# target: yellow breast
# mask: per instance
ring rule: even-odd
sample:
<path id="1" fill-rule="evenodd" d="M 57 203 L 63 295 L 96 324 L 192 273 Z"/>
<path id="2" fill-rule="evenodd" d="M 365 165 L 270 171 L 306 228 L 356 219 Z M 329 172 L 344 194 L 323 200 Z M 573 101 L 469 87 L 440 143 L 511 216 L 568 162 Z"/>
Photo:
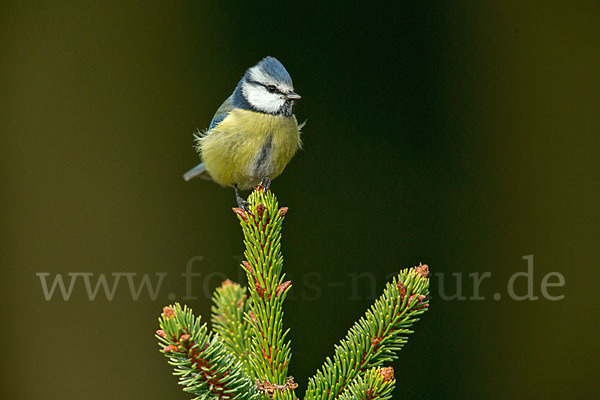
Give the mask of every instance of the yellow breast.
<path id="1" fill-rule="evenodd" d="M 238 109 L 231 111 L 225 119 L 198 140 L 198 148 L 207 171 L 216 182 L 224 186 L 232 186 L 237 184 L 240 189 L 249 189 L 258 184 L 262 178 L 267 177 L 273 179 L 280 175 L 301 144 L 300 135 L 296 119 L 293 115 L 289 117 L 273 115 Z"/>

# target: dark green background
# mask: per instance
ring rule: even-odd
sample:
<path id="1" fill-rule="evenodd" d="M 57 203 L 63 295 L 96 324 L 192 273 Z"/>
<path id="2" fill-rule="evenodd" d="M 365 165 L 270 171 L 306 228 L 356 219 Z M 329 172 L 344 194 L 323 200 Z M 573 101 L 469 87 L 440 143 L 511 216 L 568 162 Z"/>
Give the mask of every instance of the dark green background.
<path id="1" fill-rule="evenodd" d="M 599 2 L 468 2 L 382 5 L 347 2 L 333 4 L 230 2 L 73 2 L 5 3 L 0 14 L 1 45 L 2 213 L 2 378 L 0 396 L 7 399 L 185 399 L 153 338 L 161 307 L 169 302 L 167 294 L 185 292 L 180 274 L 192 256 L 205 256 L 194 268 L 206 277 L 219 271 L 236 278 L 242 237 L 231 208 L 234 204 L 233 192 L 203 181 L 185 183 L 180 175 L 198 161 L 192 147 L 192 131 L 205 128 L 219 104 L 227 97 L 245 70 L 267 54 L 278 57 L 287 67 L 302 98 L 295 111 L 300 120 L 309 119 L 304 132 L 304 148 L 272 186 L 282 204 L 290 207 L 284 230 L 285 269 L 295 281 L 294 296 L 287 304 L 286 315 L 294 352 L 290 371 L 305 391 L 306 381 L 371 301 L 368 279 L 362 279 L 357 295 L 353 297 L 350 273 L 373 272 L 379 293 L 389 273 L 423 260 L 437 273 L 463 272 L 468 295 L 468 272 L 492 272 L 480 290 L 486 301 L 443 301 L 436 295 L 440 281 L 434 278 L 432 304 L 394 366 L 398 383 L 395 398 L 413 399 L 514 398 L 569 398 L 592 393 L 598 359 L 597 302 L 599 233 L 600 13 Z M 45 301 L 36 272 L 122 272 L 169 273 L 157 300 L 132 301 L 124 280 L 113 300 L 88 300 L 80 280 L 70 300 Z M 565 295 L 564 301 L 514 301 L 505 296 L 508 277 L 527 268 L 522 256 L 534 253 L 536 295 L 543 275 L 556 270 L 564 275 L 567 284 L 550 292 Z M 209 316 L 210 301 L 204 297 L 190 303 L 196 313 Z M 194 291 L 201 296 L 203 278 L 194 280 Z M 317 271 L 321 280 L 302 281 Z M 216 277 L 207 283 L 211 289 L 221 282 Z M 499 302 L 491 298 L 496 291 L 505 295 Z"/>

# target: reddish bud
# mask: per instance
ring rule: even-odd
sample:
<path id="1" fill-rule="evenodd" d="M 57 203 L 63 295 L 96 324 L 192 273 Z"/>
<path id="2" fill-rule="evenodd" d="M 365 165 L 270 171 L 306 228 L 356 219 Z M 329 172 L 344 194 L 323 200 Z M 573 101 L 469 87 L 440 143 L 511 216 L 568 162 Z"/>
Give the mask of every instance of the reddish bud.
<path id="1" fill-rule="evenodd" d="M 280 217 L 284 217 L 288 211 L 288 207 L 281 207 L 279 210 L 279 215 Z"/>
<path id="2" fill-rule="evenodd" d="M 241 263 L 243 268 L 248 272 L 252 274 L 253 274 L 252 268 L 251 267 L 248 261 L 244 260 Z"/>
<path id="3" fill-rule="evenodd" d="M 257 321 L 257 320 L 253 312 L 251 311 L 248 312 L 248 313 L 252 321 L 256 323 Z"/>
<path id="4" fill-rule="evenodd" d="M 429 270 L 428 265 L 419 263 L 419 266 L 415 267 L 414 268 L 414 269 L 416 273 L 424 278 L 427 278 L 429 273 Z"/>
<path id="5" fill-rule="evenodd" d="M 257 282 L 256 281 L 255 288 L 255 289 L 257 293 L 261 299 L 264 299 L 264 293 L 267 291 Z"/>
<path id="6" fill-rule="evenodd" d="M 279 285 L 278 286 L 276 290 L 278 295 L 282 293 L 285 292 L 286 289 L 291 286 L 291 281 L 286 281 Z"/>
<path id="7" fill-rule="evenodd" d="M 172 345 L 165 346 L 162 351 L 165 352 L 176 352 L 178 350 L 177 347 L 177 346 L 170 344 Z"/>
<path id="8" fill-rule="evenodd" d="M 165 331 L 160 329 L 156 331 L 156 334 L 161 337 L 164 338 L 168 337 L 167 336 L 165 332 L 163 332 Z"/>
<path id="9" fill-rule="evenodd" d="M 409 303 L 412 303 L 416 297 L 417 301 L 416 305 L 421 305 L 424 307 L 428 307 L 428 304 L 421 304 L 422 301 L 426 299 L 426 296 L 418 294 L 412 294 L 409 299 Z"/>
<path id="10" fill-rule="evenodd" d="M 226 280 L 222 282 L 222 287 L 226 287 L 231 285 L 234 283 L 231 280 L 227 279 Z"/>
<path id="11" fill-rule="evenodd" d="M 418 300 L 417 305 L 420 306 L 419 309 L 429 307 L 429 303 L 425 303 L 423 302 L 427 300 L 427 296 L 423 295 L 418 295 Z"/>
<path id="12" fill-rule="evenodd" d="M 366 400 L 372 400 L 373 398 L 374 393 L 372 389 L 370 388 L 368 389 L 367 389 L 365 393 L 366 393 Z"/>
<path id="13" fill-rule="evenodd" d="M 180 338 L 180 342 L 184 342 L 188 341 L 191 337 L 191 335 L 187 334 L 182 334 Z"/>
<path id="14" fill-rule="evenodd" d="M 384 382 L 388 382 L 394 379 L 394 372 L 393 367 L 389 367 L 385 368 L 380 368 L 379 371 L 378 371 L 383 378 Z"/>
<path id="15" fill-rule="evenodd" d="M 400 297 L 403 299 L 405 297 L 407 290 L 406 288 L 401 281 L 398 281 L 397 285 L 399 292 Z"/>
<path id="16" fill-rule="evenodd" d="M 371 344 L 372 346 L 376 346 L 380 343 L 382 339 L 380 338 L 375 338 L 371 339 Z"/>
<path id="17" fill-rule="evenodd" d="M 262 204 L 258 204 L 256 208 L 256 211 L 258 218 L 259 221 L 263 219 L 263 216 L 266 210 L 266 207 L 261 203 Z"/>
<path id="18" fill-rule="evenodd" d="M 239 208 L 235 207 L 237 208 L 232 208 L 232 209 L 237 215 L 247 223 L 248 221 L 246 214 L 246 211 L 242 210 L 244 209 Z"/>
<path id="19" fill-rule="evenodd" d="M 163 310 L 163 314 L 165 318 L 170 318 L 174 316 L 175 315 L 175 311 L 172 308 L 168 307 L 164 307 Z"/>

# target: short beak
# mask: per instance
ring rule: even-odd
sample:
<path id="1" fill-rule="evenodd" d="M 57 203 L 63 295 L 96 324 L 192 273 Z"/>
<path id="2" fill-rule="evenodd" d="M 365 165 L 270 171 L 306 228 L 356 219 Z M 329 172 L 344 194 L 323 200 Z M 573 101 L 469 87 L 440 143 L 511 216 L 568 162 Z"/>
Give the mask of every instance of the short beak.
<path id="1" fill-rule="evenodd" d="M 286 95 L 286 99 L 291 100 L 297 100 L 301 99 L 301 97 L 300 95 L 293 91 L 287 94 Z"/>

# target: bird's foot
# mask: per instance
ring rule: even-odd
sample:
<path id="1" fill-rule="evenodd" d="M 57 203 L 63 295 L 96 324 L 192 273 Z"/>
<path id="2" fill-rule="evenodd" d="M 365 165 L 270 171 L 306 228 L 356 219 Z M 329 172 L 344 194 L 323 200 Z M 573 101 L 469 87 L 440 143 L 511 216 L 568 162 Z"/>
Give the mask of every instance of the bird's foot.
<path id="1" fill-rule="evenodd" d="M 259 185 L 257 186 L 257 190 L 264 192 L 268 191 L 270 188 L 271 183 L 271 179 L 267 176 L 266 176 L 264 177 L 263 177 Z"/>
<path id="2" fill-rule="evenodd" d="M 247 212 L 248 214 L 253 215 L 249 208 L 249 202 L 242 198 L 239 194 L 238 189 L 236 184 L 234 187 L 236 199 L 237 204 L 239 208 Z"/>

